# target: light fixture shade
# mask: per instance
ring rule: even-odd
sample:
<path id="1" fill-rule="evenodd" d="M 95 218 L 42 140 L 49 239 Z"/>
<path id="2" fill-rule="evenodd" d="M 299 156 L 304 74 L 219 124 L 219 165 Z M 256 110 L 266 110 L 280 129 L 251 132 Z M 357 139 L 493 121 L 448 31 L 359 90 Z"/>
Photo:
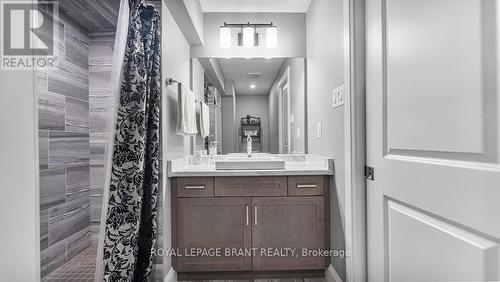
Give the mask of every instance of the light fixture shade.
<path id="1" fill-rule="evenodd" d="M 230 48 L 231 46 L 231 29 L 228 27 L 220 27 L 220 47 L 223 48 Z"/>
<path id="2" fill-rule="evenodd" d="M 254 28 L 249 26 L 243 28 L 243 45 L 245 48 L 249 48 L 254 46 Z"/>
<path id="3" fill-rule="evenodd" d="M 266 47 L 271 48 L 275 48 L 277 45 L 277 27 L 268 27 L 266 30 Z"/>

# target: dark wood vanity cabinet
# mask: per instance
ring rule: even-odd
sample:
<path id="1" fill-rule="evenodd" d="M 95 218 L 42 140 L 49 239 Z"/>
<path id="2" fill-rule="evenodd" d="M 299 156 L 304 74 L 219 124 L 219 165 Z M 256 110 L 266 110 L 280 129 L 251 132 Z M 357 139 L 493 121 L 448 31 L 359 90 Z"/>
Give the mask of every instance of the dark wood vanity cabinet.
<path id="1" fill-rule="evenodd" d="M 329 263 L 329 258 L 322 256 L 304 256 L 302 250 L 314 250 L 329 248 L 328 201 L 328 176 L 274 176 L 272 177 L 206 177 L 172 178 L 173 193 L 172 206 L 173 248 L 178 250 L 179 254 L 173 258 L 174 269 L 180 272 L 250 271 L 311 270 L 324 269 Z M 212 250 L 214 253 L 199 255 L 191 253 L 197 250 Z M 228 249 L 239 253 L 227 253 Z M 221 253 L 215 253 L 216 248 Z"/>
<path id="2" fill-rule="evenodd" d="M 252 231 L 250 223 L 246 224 L 246 208 L 250 209 L 251 198 L 177 198 L 177 247 L 183 257 L 178 257 L 177 271 L 224 271 L 229 269 L 234 270 L 251 270 L 251 257 L 244 256 L 238 257 L 233 257 L 213 254 L 203 255 L 199 255 L 186 253 L 186 250 L 195 249 L 217 249 L 233 248 L 242 249 L 251 248 L 251 236 Z"/>
<path id="3" fill-rule="evenodd" d="M 260 250 L 267 249 L 271 250 L 288 248 L 296 250 L 294 254 L 289 256 L 272 256 L 262 255 L 259 251 L 253 258 L 252 266 L 254 270 L 300 270 L 325 268 L 325 258 L 314 256 L 302 256 L 301 251 L 303 249 L 313 250 L 325 248 L 325 219 L 323 197 L 256 197 L 252 199 L 256 219 L 252 228 L 252 247 L 256 248 Z"/>

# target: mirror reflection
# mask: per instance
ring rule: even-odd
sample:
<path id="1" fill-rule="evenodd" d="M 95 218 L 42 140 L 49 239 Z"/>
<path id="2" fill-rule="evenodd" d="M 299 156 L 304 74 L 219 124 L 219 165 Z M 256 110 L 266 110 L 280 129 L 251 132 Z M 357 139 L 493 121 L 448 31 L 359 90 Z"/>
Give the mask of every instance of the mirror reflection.
<path id="1" fill-rule="evenodd" d="M 209 108 L 210 118 L 210 131 L 205 140 L 198 136 L 197 149 L 206 149 L 208 153 L 226 154 L 235 153 L 246 153 L 249 148 L 249 143 L 251 139 L 251 152 L 256 153 L 290 154 L 295 153 L 304 153 L 306 136 L 305 125 L 306 104 L 305 100 L 305 58 L 254 58 L 250 59 L 242 58 L 199 59 L 205 70 L 205 92 L 204 98 Z M 220 77 L 224 78 L 224 82 L 220 84 Z"/>

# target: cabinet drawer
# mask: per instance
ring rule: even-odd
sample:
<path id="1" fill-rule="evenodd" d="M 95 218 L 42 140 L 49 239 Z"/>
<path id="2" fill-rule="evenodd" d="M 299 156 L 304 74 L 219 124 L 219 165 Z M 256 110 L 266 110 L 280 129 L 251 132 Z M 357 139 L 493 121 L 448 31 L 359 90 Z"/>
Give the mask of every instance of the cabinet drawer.
<path id="1" fill-rule="evenodd" d="M 215 177 L 215 196 L 287 196 L 287 177 Z"/>
<path id="2" fill-rule="evenodd" d="M 214 182 L 213 184 L 214 179 L 211 177 L 183 177 L 179 178 L 175 178 L 176 183 L 177 197 L 214 197 Z"/>
<path id="3" fill-rule="evenodd" d="M 326 178 L 325 176 L 289 176 L 288 179 L 288 194 L 291 196 L 307 196 L 324 195 L 324 189 Z"/>

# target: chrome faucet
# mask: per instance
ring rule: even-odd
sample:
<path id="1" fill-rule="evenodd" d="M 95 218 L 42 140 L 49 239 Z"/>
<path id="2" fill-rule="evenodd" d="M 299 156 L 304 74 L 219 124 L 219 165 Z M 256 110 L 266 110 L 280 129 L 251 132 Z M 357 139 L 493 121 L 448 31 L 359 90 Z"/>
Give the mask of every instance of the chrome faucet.
<path id="1" fill-rule="evenodd" d="M 252 148 L 252 138 L 249 133 L 248 135 L 247 133 L 247 156 L 250 157 L 252 156 L 253 149 Z"/>

